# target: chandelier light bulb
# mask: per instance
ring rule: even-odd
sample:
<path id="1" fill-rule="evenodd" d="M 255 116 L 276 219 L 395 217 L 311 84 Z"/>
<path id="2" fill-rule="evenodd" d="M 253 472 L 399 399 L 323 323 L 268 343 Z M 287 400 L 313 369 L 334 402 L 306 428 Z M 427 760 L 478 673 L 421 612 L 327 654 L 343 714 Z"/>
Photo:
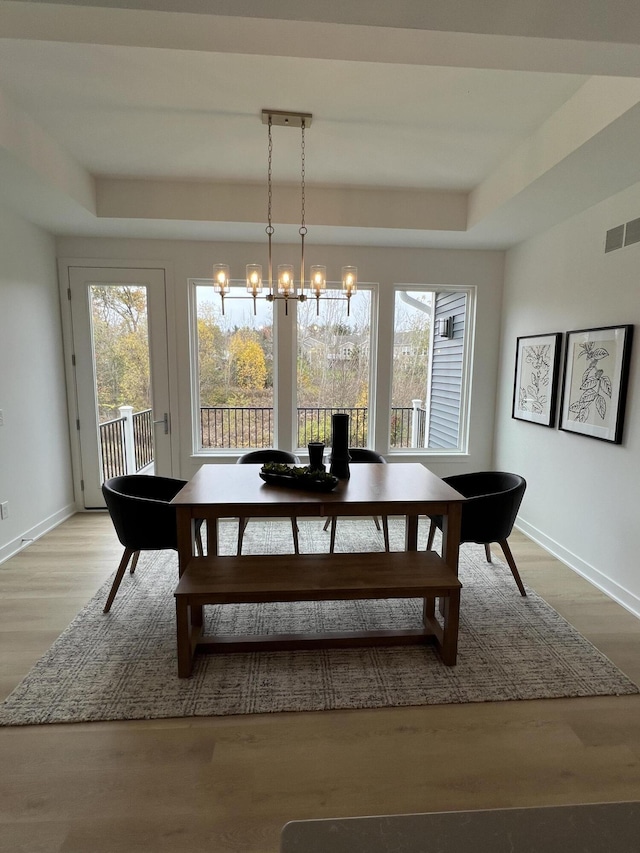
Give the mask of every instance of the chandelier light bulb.
<path id="1" fill-rule="evenodd" d="M 262 289 L 262 266 L 259 264 L 248 264 L 246 267 L 246 279 L 247 291 L 253 295 L 261 293 Z"/>
<path id="2" fill-rule="evenodd" d="M 356 292 L 357 288 L 357 268 L 354 266 L 344 266 L 342 269 L 342 279 L 343 289 L 349 296 Z"/>
<path id="3" fill-rule="evenodd" d="M 278 265 L 278 290 L 282 295 L 293 296 L 295 292 L 294 270 L 292 265 L 286 264 Z"/>
<path id="4" fill-rule="evenodd" d="M 316 297 L 326 290 L 326 266 L 320 265 L 312 265 L 310 268 L 310 287 Z"/>
<path id="5" fill-rule="evenodd" d="M 229 293 L 230 287 L 230 269 L 228 265 L 224 264 L 215 264 L 213 267 L 213 279 L 215 292 L 223 295 Z"/>

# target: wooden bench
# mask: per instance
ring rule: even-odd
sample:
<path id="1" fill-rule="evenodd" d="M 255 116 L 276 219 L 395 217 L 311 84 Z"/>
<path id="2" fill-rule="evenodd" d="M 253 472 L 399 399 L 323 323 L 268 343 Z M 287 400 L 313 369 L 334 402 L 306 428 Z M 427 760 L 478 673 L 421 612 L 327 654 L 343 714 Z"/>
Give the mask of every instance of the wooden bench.
<path id="1" fill-rule="evenodd" d="M 177 624 L 178 672 L 180 678 L 190 676 L 196 651 L 223 652 L 302 649 L 372 645 L 400 645 L 434 642 L 444 663 L 451 666 L 456 664 L 461 583 L 455 574 L 434 551 L 364 553 L 210 557 L 194 557 L 188 564 L 175 591 Z M 408 598 L 424 598 L 423 627 L 380 631 L 352 631 L 337 633 L 247 636 L 237 635 L 203 637 L 203 606 L 215 604 L 332 600 Z M 435 598 L 441 599 L 442 627 L 435 615 Z"/>

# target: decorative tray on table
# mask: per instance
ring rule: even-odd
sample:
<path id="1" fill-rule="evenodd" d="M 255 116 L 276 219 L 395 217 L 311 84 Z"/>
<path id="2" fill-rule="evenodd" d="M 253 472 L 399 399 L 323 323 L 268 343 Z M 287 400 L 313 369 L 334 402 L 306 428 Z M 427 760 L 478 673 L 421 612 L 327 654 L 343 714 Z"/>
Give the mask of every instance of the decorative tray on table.
<path id="1" fill-rule="evenodd" d="M 338 484 L 338 478 L 326 472 L 314 470 L 307 466 L 290 466 L 283 463 L 265 463 L 260 472 L 260 477 L 268 484 L 303 490 L 322 492 L 332 491 Z"/>

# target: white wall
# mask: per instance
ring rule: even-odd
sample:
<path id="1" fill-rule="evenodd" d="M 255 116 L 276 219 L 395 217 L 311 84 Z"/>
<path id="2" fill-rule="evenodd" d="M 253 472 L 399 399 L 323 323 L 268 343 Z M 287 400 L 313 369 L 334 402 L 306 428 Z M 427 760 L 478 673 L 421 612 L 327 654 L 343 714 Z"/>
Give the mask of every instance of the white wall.
<path id="1" fill-rule="evenodd" d="M 306 252 L 306 264 L 327 263 L 329 278 L 339 278 L 341 265 L 351 263 L 357 266 L 359 281 L 380 282 L 381 323 L 390 322 L 391 286 L 394 282 L 477 286 L 477 329 L 473 373 L 470 450 L 466 457 L 446 457 L 427 463 L 439 475 L 490 467 L 493 450 L 493 416 L 496 385 L 500 306 L 502 297 L 503 253 L 497 252 L 308 246 Z M 190 386 L 188 320 L 188 278 L 210 278 L 212 262 L 229 262 L 234 277 L 241 277 L 248 259 L 266 260 L 266 246 L 239 243 L 215 244 L 205 242 L 60 238 L 57 242 L 58 257 L 65 258 L 127 262 L 155 263 L 166 267 L 169 292 L 170 355 L 174 349 L 175 374 L 171 378 L 176 403 L 172 405 L 172 423 L 179 433 L 179 458 L 174 475 L 189 477 L 203 461 L 192 458 L 190 422 Z M 280 263 L 290 258 L 297 262 L 299 247 L 276 246 L 273 262 Z"/>
<path id="2" fill-rule="evenodd" d="M 0 427 L 0 502 L 9 501 L 9 517 L 0 522 L 0 561 L 21 547 L 23 538 L 36 538 L 75 511 L 72 483 L 58 287 L 53 239 L 43 231 L 0 207 L 0 408 L 3 412 L 4 425 Z"/>
<path id="3" fill-rule="evenodd" d="M 496 414 L 496 468 L 522 473 L 529 483 L 520 514 L 521 529 L 640 616 L 640 577 L 636 543 L 640 505 L 640 394 L 638 390 L 640 350 L 640 243 L 604 255 L 605 231 L 640 216 L 640 184 L 507 252 L 502 324 L 501 366 Z M 636 324 L 622 446 L 511 419 L 516 336 L 629 323 Z"/>

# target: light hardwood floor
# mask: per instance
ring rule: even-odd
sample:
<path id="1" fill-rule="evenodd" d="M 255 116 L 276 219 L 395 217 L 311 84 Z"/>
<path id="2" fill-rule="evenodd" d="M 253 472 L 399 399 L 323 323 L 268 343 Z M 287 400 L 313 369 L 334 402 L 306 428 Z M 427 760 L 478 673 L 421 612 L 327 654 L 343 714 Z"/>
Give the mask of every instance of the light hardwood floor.
<path id="1" fill-rule="evenodd" d="M 277 853 L 282 825 L 293 819 L 640 799 L 640 696 L 627 696 L 316 713 L 84 724 L 0 729 L 0 851 L 9 853 L 201 853 Z M 0 567 L 0 692 L 5 697 L 117 566 L 121 550 L 106 514 L 79 514 Z M 510 541 L 523 578 L 635 681 L 640 681 L 640 622 L 523 536 L 515 533 Z"/>

